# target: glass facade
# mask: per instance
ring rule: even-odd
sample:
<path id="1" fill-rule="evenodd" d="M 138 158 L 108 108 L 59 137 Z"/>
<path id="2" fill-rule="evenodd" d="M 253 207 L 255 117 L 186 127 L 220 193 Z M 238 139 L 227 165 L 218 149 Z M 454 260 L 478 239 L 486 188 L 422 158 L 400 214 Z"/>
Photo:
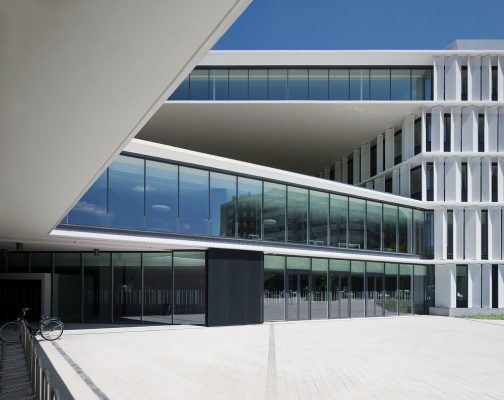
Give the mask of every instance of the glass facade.
<path id="1" fill-rule="evenodd" d="M 365 261 L 354 261 L 334 259 L 278 256 L 265 254 L 264 263 L 264 321 L 359 317 L 395 315 L 416 313 L 423 314 L 428 313 L 428 307 L 433 305 L 434 273 L 433 266 L 385 263 Z"/>
<path id="2" fill-rule="evenodd" d="M 402 207 L 398 226 L 398 206 L 291 185 L 287 185 L 202 169 L 122 155 L 95 183 L 71 211 L 62 224 L 156 232 L 294 243 L 313 246 L 326 246 L 358 250 L 387 251 L 406 253 L 423 254 L 423 250 L 411 244 L 424 242 L 416 235 L 423 235 L 419 230 L 422 225 L 417 225 L 417 230 L 412 230 L 412 215 L 413 209 Z M 83 202 L 91 203 L 103 205 L 98 219 L 95 213 L 83 213 Z M 424 214 L 424 210 L 415 210 L 419 219 Z M 97 192 L 103 197 L 98 200 Z"/>
<path id="3" fill-rule="evenodd" d="M 358 67 L 342 68 L 319 67 L 315 68 L 302 67 L 290 68 L 270 68 L 252 67 L 226 68 L 198 67 L 187 77 L 172 95 L 169 100 L 332 100 L 374 100 L 391 101 L 432 100 L 432 67 L 400 68 L 381 67 L 362 68 Z"/>

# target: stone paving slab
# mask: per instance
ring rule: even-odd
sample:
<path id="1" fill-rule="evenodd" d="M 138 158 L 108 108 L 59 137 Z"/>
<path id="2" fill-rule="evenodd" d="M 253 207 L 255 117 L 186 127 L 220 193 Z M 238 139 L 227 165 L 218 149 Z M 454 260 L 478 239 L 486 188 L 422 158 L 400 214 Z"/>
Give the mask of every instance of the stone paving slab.
<path id="1" fill-rule="evenodd" d="M 425 316 L 402 317 L 269 323 L 260 325 L 209 328 L 190 326 L 132 327 L 66 331 L 57 344 L 64 353 L 73 360 L 105 397 L 111 399 L 297 399 L 458 399 L 504 399 L 504 325 L 465 319 Z M 77 399 L 99 398 L 69 365 L 50 342 L 40 342 Z"/>

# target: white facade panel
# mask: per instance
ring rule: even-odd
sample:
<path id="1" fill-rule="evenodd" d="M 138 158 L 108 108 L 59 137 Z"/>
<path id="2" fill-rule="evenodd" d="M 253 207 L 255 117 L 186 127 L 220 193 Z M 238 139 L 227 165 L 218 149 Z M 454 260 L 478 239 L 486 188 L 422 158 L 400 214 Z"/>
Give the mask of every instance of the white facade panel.
<path id="1" fill-rule="evenodd" d="M 447 235 L 447 214 L 446 210 L 436 209 L 434 212 L 434 236 L 436 239 L 434 245 L 434 256 L 436 259 L 440 259 L 444 260 L 447 259 L 447 249 L 446 245 Z"/>
<path id="2" fill-rule="evenodd" d="M 473 152 L 478 152 L 478 114 L 476 108 L 471 106 L 472 107 L 462 107 L 462 151 Z"/>
<path id="3" fill-rule="evenodd" d="M 498 101 L 500 102 L 504 101 L 504 56 L 498 56 L 497 59 L 497 84 L 498 88 L 497 89 Z"/>
<path id="4" fill-rule="evenodd" d="M 433 197 L 434 201 L 444 201 L 445 197 L 445 169 L 445 165 L 444 158 L 435 158 L 433 165 L 434 169 L 433 174 L 434 174 L 433 181 Z"/>
<path id="5" fill-rule="evenodd" d="M 492 266 L 488 264 L 483 264 L 481 267 L 481 307 L 486 308 L 492 308 Z"/>
<path id="6" fill-rule="evenodd" d="M 504 152 L 504 107 L 499 107 L 498 112 L 498 131 L 497 135 L 498 147 L 498 151 L 502 152 L 503 150 Z"/>
<path id="7" fill-rule="evenodd" d="M 402 156 L 403 160 L 408 160 L 414 156 L 414 146 L 415 148 L 414 139 L 414 129 L 415 115 L 411 114 L 406 117 L 403 121 L 402 126 Z"/>
<path id="8" fill-rule="evenodd" d="M 464 238 L 465 214 L 463 209 L 457 208 L 453 210 L 453 259 L 464 259 Z"/>
<path id="9" fill-rule="evenodd" d="M 411 192 L 410 183 L 410 169 L 409 164 L 405 165 L 400 166 L 400 195 L 402 196 L 409 197 Z"/>
<path id="10" fill-rule="evenodd" d="M 374 187 L 375 185 L 375 190 L 382 192 L 385 192 L 385 176 L 382 175 L 382 176 L 377 177 L 374 182 L 375 182 Z"/>
<path id="11" fill-rule="evenodd" d="M 483 56 L 481 59 L 481 100 L 486 101 L 491 100 L 492 86 L 492 75 L 491 56 Z"/>
<path id="12" fill-rule="evenodd" d="M 498 151 L 498 107 L 485 107 L 485 119 L 484 123 L 485 139 L 485 151 L 490 152 L 494 152 Z"/>
<path id="13" fill-rule="evenodd" d="M 498 268 L 497 278 L 498 280 L 497 284 L 498 290 L 498 307 L 503 309 L 504 305 L 504 265 L 499 263 Z"/>
<path id="14" fill-rule="evenodd" d="M 385 130 L 385 169 L 393 168 L 394 164 L 394 132 L 393 128 L 392 128 Z"/>
<path id="15" fill-rule="evenodd" d="M 459 56 L 452 55 L 446 58 L 445 61 L 445 100 L 453 100 L 457 101 L 461 100 L 461 69 L 460 60 Z"/>
<path id="16" fill-rule="evenodd" d="M 392 193 L 396 195 L 400 195 L 400 173 L 399 168 L 395 168 L 392 172 Z"/>
<path id="17" fill-rule="evenodd" d="M 477 264 L 468 265 L 468 308 L 481 307 L 481 265 Z"/>
<path id="18" fill-rule="evenodd" d="M 467 173 L 468 187 L 468 202 L 481 202 L 481 184 L 482 186 L 481 177 L 481 159 L 478 157 L 473 157 L 468 160 L 468 169 Z"/>
<path id="19" fill-rule="evenodd" d="M 453 107 L 451 111 L 451 141 L 452 151 L 457 152 L 463 151 L 462 150 L 462 111 L 461 107 Z"/>
<path id="20" fill-rule="evenodd" d="M 361 160 L 360 164 L 361 172 L 361 181 L 364 181 L 370 178 L 370 144 L 368 143 L 361 146 L 360 154 Z"/>
<path id="21" fill-rule="evenodd" d="M 488 257 L 495 260 L 501 258 L 502 250 L 502 221 L 501 208 L 489 208 L 488 213 Z"/>
<path id="22" fill-rule="evenodd" d="M 431 151 L 436 152 L 443 151 L 444 145 L 444 128 L 443 107 L 433 107 L 431 111 Z"/>
<path id="23" fill-rule="evenodd" d="M 434 87 L 433 88 L 433 99 L 436 101 L 440 101 L 444 100 L 444 93 L 445 59 L 443 56 L 434 57 L 433 74 Z"/>
<path id="24" fill-rule="evenodd" d="M 482 78 L 481 69 L 482 65 L 481 61 L 481 57 L 477 56 L 469 56 L 467 61 L 467 82 L 468 86 L 467 101 L 477 101 L 481 100 L 481 88 Z"/>
<path id="25" fill-rule="evenodd" d="M 491 195 L 491 181 L 492 177 L 491 174 L 491 170 L 492 162 L 490 157 L 485 157 L 481 159 L 481 202 L 490 202 L 492 198 Z"/>
<path id="26" fill-rule="evenodd" d="M 461 162 L 459 158 L 453 157 L 446 157 L 445 160 L 445 201 L 461 201 Z"/>
<path id="27" fill-rule="evenodd" d="M 443 265 L 435 265 L 435 303 L 436 307 L 441 307 L 452 308 L 456 307 L 456 264 L 447 264 Z"/>
<path id="28" fill-rule="evenodd" d="M 383 152 L 384 146 L 384 136 L 380 134 L 380 135 L 377 136 L 377 158 L 376 156 L 377 162 L 377 168 L 376 170 L 378 174 L 382 172 L 383 172 L 384 158 L 384 150 Z"/>
<path id="29" fill-rule="evenodd" d="M 465 211 L 465 259 L 474 260 L 481 258 L 481 210 L 473 208 L 466 208 Z"/>

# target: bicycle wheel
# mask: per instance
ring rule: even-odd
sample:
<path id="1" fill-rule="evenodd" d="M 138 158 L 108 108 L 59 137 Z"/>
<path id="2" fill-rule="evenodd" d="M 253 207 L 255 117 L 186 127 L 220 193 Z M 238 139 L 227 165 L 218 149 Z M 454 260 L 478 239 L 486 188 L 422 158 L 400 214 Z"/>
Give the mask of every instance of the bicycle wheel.
<path id="1" fill-rule="evenodd" d="M 40 326 L 40 333 L 43 338 L 49 341 L 53 341 L 59 338 L 62 334 L 64 329 L 62 321 L 56 320 L 47 320 L 42 322 Z"/>
<path id="2" fill-rule="evenodd" d="M 21 323 L 14 321 L 3 324 L 0 328 L 0 340 L 7 343 L 15 343 L 21 341 Z"/>

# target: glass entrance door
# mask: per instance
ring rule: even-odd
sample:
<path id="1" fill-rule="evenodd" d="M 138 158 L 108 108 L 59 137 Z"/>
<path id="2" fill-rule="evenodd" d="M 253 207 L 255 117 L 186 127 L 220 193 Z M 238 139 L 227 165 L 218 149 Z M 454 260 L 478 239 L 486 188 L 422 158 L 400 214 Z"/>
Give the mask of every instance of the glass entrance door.
<path id="1" fill-rule="evenodd" d="M 350 318 L 350 299 L 349 295 L 350 291 L 349 285 L 350 279 L 349 273 L 332 273 L 330 276 L 330 295 L 329 314 L 329 318 Z"/>
<path id="2" fill-rule="evenodd" d="M 366 301 L 366 316 L 371 317 L 384 316 L 384 274 L 367 274 Z"/>
<path id="3" fill-rule="evenodd" d="M 287 275 L 288 283 L 287 308 L 286 312 L 287 316 L 287 320 L 303 320 L 310 319 L 309 292 L 310 294 L 310 276 L 309 272 L 303 271 L 289 271 Z"/>

